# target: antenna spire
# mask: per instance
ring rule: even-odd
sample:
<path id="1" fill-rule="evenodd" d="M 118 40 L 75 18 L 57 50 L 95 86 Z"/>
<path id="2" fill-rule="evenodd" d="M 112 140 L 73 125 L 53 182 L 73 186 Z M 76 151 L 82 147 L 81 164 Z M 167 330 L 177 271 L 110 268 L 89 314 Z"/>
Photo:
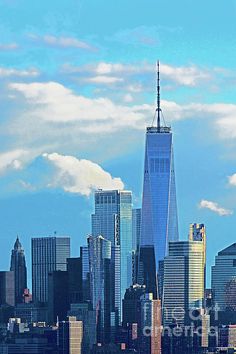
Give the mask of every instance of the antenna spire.
<path id="1" fill-rule="evenodd" d="M 157 64 L 157 110 L 156 108 L 157 114 L 157 127 L 159 130 L 161 126 L 160 119 L 161 119 L 160 115 L 161 111 L 160 102 L 160 63 L 158 59 Z"/>

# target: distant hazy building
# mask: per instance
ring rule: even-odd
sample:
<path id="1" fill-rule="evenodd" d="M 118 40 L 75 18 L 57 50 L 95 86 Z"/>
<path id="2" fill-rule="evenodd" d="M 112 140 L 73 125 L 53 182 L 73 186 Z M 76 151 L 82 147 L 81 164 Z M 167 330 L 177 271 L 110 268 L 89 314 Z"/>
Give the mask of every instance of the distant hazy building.
<path id="1" fill-rule="evenodd" d="M 70 237 L 58 237 L 47 237 L 33 238 L 31 243 L 32 251 L 32 279 L 33 301 L 38 302 L 47 303 L 48 299 L 48 275 L 49 273 L 57 270 L 66 271 L 67 264 L 67 260 L 70 256 Z"/>
<path id="2" fill-rule="evenodd" d="M 11 255 L 11 260 L 10 271 L 14 271 L 15 287 L 15 303 L 21 303 L 24 301 L 23 297 L 25 289 L 27 289 L 27 271 L 25 257 L 24 251 L 18 237 L 17 238 L 13 248 Z"/>
<path id="3" fill-rule="evenodd" d="M 92 216 L 92 235 L 95 236 L 101 235 L 106 239 L 110 241 L 112 246 L 120 246 L 120 266 L 121 284 L 120 289 L 122 299 L 126 290 L 132 283 L 132 250 L 133 246 L 132 241 L 132 193 L 129 191 L 109 190 L 99 190 L 95 192 L 95 212 Z"/>
<path id="4" fill-rule="evenodd" d="M 77 322 L 76 317 L 68 317 L 68 320 L 66 321 L 59 322 L 59 354 L 81 354 L 82 352 L 83 329 L 83 325 L 82 321 L 78 321 Z"/>
<path id="5" fill-rule="evenodd" d="M 230 246 L 226 248 L 219 252 L 215 259 L 215 264 L 212 268 L 212 284 L 213 298 L 214 304 L 218 306 L 220 311 L 224 311 L 232 300 L 229 296 L 230 292 L 230 282 L 236 278 L 236 242 Z M 233 287 L 233 283 L 232 284 Z"/>
<path id="6" fill-rule="evenodd" d="M 10 271 L 0 271 L 0 307 L 1 305 L 14 306 L 15 304 L 15 289 L 14 272 Z"/>
<path id="7" fill-rule="evenodd" d="M 178 241 L 178 242 L 169 242 L 169 254 L 164 261 L 164 284 L 163 307 L 164 325 L 166 326 L 175 322 L 181 325 L 187 324 L 189 317 L 189 310 L 201 309 L 203 307 L 204 291 L 204 244 L 200 241 Z"/>
<path id="8" fill-rule="evenodd" d="M 14 315 L 16 318 L 20 318 L 22 322 L 27 323 L 29 323 L 44 322 L 46 318 L 47 320 L 48 314 L 47 308 L 39 304 L 37 304 L 30 302 L 32 303 L 21 303 L 16 305 L 14 309 Z"/>

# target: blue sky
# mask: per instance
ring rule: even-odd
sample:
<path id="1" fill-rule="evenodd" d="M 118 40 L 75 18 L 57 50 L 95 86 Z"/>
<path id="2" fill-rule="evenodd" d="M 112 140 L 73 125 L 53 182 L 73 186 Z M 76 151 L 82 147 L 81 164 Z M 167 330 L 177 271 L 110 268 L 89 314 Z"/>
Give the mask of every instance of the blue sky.
<path id="1" fill-rule="evenodd" d="M 176 179 L 181 239 L 187 238 L 189 222 L 204 222 L 207 228 L 208 270 L 217 251 L 235 241 L 236 161 L 236 1 L 230 0 L 225 4 L 211 0 L 194 2 L 186 1 L 130 1 L 109 2 L 104 0 L 58 1 L 0 0 L 0 140 L 0 235 L 4 253 L 0 263 L 1 269 L 8 269 L 10 252 L 17 234 L 21 237 L 30 266 L 30 237 L 57 233 L 71 235 L 73 247 L 72 255 L 76 255 L 90 230 L 90 215 L 93 209 L 92 191 L 98 187 L 132 189 L 134 196 L 134 206 L 140 206 L 141 197 L 145 131 L 145 126 L 152 123 L 155 107 L 155 60 L 161 59 L 162 107 L 166 122 L 171 124 L 174 134 Z"/>

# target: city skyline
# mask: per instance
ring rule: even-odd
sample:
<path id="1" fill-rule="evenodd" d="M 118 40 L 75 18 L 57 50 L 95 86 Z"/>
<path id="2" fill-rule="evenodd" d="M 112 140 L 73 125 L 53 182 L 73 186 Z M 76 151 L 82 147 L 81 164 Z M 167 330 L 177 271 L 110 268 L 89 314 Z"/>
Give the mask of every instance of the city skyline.
<path id="1" fill-rule="evenodd" d="M 78 5 L 72 0 L 65 6 L 62 2 L 34 5 L 26 0 L 22 0 L 20 4 L 13 1 L 0 1 L 2 38 L 0 42 L 1 64 L 0 74 L 2 115 L 0 128 L 2 145 L 0 155 L 1 182 L 0 186 L 1 228 L 3 247 L 10 250 L 18 233 L 24 246 L 28 264 L 30 259 L 30 238 L 35 235 L 53 235 L 54 231 L 71 236 L 76 255 L 89 231 L 92 202 L 91 189 L 84 181 L 88 171 L 92 177 L 89 184 L 95 187 L 123 187 L 133 191 L 135 208 L 141 207 L 142 176 L 144 151 L 145 127 L 152 123 L 155 94 L 155 62 L 159 58 L 161 62 L 162 93 L 162 106 L 166 122 L 171 124 L 175 137 L 175 168 L 178 173 L 176 179 L 181 240 L 187 238 L 189 224 L 195 222 L 205 223 L 210 247 L 208 253 L 208 275 L 216 253 L 233 242 L 234 210 L 236 196 L 234 159 L 235 129 L 234 120 L 235 104 L 234 21 L 236 13 L 235 3 L 231 0 L 223 9 L 211 1 L 201 10 L 201 3 L 188 6 L 183 2 L 172 4 L 173 16 L 163 1 L 158 5 L 152 1 L 148 7 L 135 3 L 137 12 L 133 13 L 134 2 L 118 5 L 101 3 L 99 10 L 108 14 L 106 26 L 95 17 L 97 5 L 85 4 Z M 1 262 L 2 268 L 7 269 L 10 255 L 5 255 Z M 198 24 L 191 23 L 196 14 L 199 19 Z M 122 5 L 126 8 L 127 16 L 122 16 Z M 84 14 L 91 13 L 90 22 Z M 164 16 L 153 16 L 160 11 Z M 118 17 L 111 20 L 114 11 Z"/>

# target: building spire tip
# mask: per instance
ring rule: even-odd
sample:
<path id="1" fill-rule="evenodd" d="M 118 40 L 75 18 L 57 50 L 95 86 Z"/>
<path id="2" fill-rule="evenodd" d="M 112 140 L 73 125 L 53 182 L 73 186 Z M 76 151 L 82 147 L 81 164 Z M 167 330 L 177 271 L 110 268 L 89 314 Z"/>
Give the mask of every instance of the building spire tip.
<path id="1" fill-rule="evenodd" d="M 160 115 L 161 111 L 160 102 L 160 62 L 158 59 L 157 64 L 157 110 L 156 108 L 157 112 L 157 128 L 160 129 Z"/>

